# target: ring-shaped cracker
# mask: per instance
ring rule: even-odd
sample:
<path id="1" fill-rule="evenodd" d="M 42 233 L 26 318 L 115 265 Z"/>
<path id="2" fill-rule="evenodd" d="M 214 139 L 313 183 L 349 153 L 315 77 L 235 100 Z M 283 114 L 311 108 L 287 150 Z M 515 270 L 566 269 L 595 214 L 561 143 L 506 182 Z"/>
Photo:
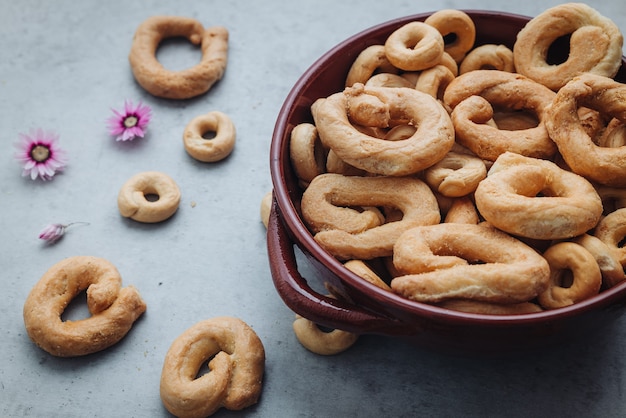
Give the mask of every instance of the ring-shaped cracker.
<path id="1" fill-rule="evenodd" d="M 515 72 L 513 51 L 504 45 L 498 44 L 486 44 L 477 47 L 470 51 L 459 65 L 459 73 L 462 74 L 472 71 L 479 70 L 487 70 L 492 69 L 509 72 Z"/>
<path id="2" fill-rule="evenodd" d="M 451 117 L 459 143 L 473 151 L 476 155 L 492 162 L 505 151 L 512 151 L 523 155 L 540 158 L 548 158 L 555 154 L 557 149 L 545 126 L 546 112 L 556 94 L 546 87 L 528 78 L 518 74 L 495 70 L 476 70 L 457 77 L 448 86 L 444 95 L 444 103 L 452 109 Z M 493 118 L 495 107 L 501 107 L 511 111 L 526 111 L 536 115 L 538 122 L 537 126 L 520 130 L 505 130 L 490 126 L 487 122 Z"/>
<path id="3" fill-rule="evenodd" d="M 230 155 L 234 148 L 236 139 L 236 129 L 231 119 L 224 113 L 217 111 L 211 111 L 206 114 L 197 116 L 190 121 L 185 128 L 183 135 L 183 139 L 184 147 L 188 154 L 197 160 L 204 162 L 215 162 L 223 159 Z M 215 136 L 210 139 L 205 139 L 204 135 L 210 132 L 214 132 Z"/>
<path id="4" fill-rule="evenodd" d="M 163 365 L 160 382 L 160 396 L 165 407 L 173 414 L 179 417 L 207 417 L 222 407 L 231 410 L 240 410 L 256 403 L 260 397 L 264 371 L 265 353 L 263 344 L 251 327 L 238 318 L 228 317 L 216 317 L 198 322 L 178 336 L 171 345 L 166 354 Z M 197 377 L 201 367 L 208 359 L 209 372 Z"/>
<path id="5" fill-rule="evenodd" d="M 375 174 L 402 176 L 415 173 L 436 163 L 450 150 L 454 143 L 454 128 L 446 111 L 438 101 L 427 94 L 409 88 L 387 88 L 365 87 L 360 83 L 339 93 L 315 101 L 311 109 L 320 138 L 323 144 L 334 151 L 340 159 L 353 166 Z M 411 121 L 417 128 L 414 134 L 407 139 L 395 141 L 387 141 L 364 134 L 351 124 L 346 110 L 348 101 L 360 95 L 371 95 L 387 106 L 391 121 Z"/>
<path id="6" fill-rule="evenodd" d="M 531 19 L 518 34 L 513 48 L 515 65 L 517 72 L 539 82 L 556 91 L 574 77 L 584 73 L 591 73 L 612 78 L 616 75 L 621 64 L 623 37 L 619 29 L 611 19 L 603 16 L 593 8 L 583 3 L 565 3 L 548 9 Z M 547 63 L 549 48 L 557 39 L 571 34 L 568 58 L 560 64 Z"/>
<path id="7" fill-rule="evenodd" d="M 354 61 L 349 70 L 346 78 L 345 87 L 349 87 L 357 83 L 365 84 L 371 77 L 377 73 L 385 73 L 396 74 L 400 71 L 390 63 L 385 53 L 385 49 L 384 45 L 371 45 L 360 52 Z"/>
<path id="8" fill-rule="evenodd" d="M 334 329 L 327 331 L 321 329 L 316 323 L 297 314 L 292 326 L 294 333 L 299 342 L 307 349 L 315 354 L 324 355 L 333 355 L 338 354 L 350 348 L 358 339 L 358 334 L 339 329 Z M 331 294 L 326 297 L 335 298 Z"/>
<path id="9" fill-rule="evenodd" d="M 441 34 L 445 40 L 447 36 L 453 35 L 453 39 L 450 43 L 445 43 L 444 50 L 459 64 L 468 52 L 473 48 L 476 36 L 476 29 L 473 21 L 469 15 L 461 10 L 449 9 L 445 9 L 434 12 L 423 22 L 436 28 Z"/>
<path id="10" fill-rule="evenodd" d="M 195 19 L 185 17 L 169 16 L 152 16 L 140 24 L 135 33 L 129 55 L 129 60 L 134 77 L 141 86 L 154 96 L 172 99 L 188 99 L 205 93 L 212 87 L 214 83 L 221 79 L 226 69 L 228 46 L 228 32 L 226 28 L 219 26 L 210 27 L 205 29 L 201 23 Z M 165 38 L 185 37 L 194 45 L 200 45 L 202 52 L 202 60 L 193 67 L 180 71 L 167 70 L 156 58 L 156 52 L 159 45 Z"/>
<path id="11" fill-rule="evenodd" d="M 445 196 L 454 197 L 466 196 L 474 192 L 478 185 L 487 175 L 487 169 L 483 160 L 477 157 L 471 155 L 458 153 L 450 151 L 446 155 L 442 160 L 425 170 L 424 177 L 427 184 L 440 193 Z"/>
<path id="12" fill-rule="evenodd" d="M 127 180 L 121 188 L 118 195 L 118 207 L 121 215 L 142 223 L 155 223 L 163 221 L 169 218 L 177 211 L 180 201 L 181 196 L 179 188 L 173 179 L 162 172 L 150 171 L 138 173 Z M 148 198 L 152 196 L 156 196 L 156 201 Z"/>
<path id="13" fill-rule="evenodd" d="M 544 309 L 553 309 L 568 306 L 586 299 L 598 293 L 602 282 L 601 271 L 593 255 L 581 245 L 571 242 L 559 242 L 548 248 L 543 255 L 550 267 L 550 280 L 548 288 L 537 296 L 538 302 Z M 572 279 L 571 283 L 562 284 L 565 271 L 571 272 Z"/>
<path id="14" fill-rule="evenodd" d="M 534 298 L 548 286 L 549 268 L 545 259 L 532 248 L 498 229 L 489 226 L 454 223 L 441 223 L 435 225 L 415 227 L 405 231 L 397 240 L 393 250 L 393 264 L 401 275 L 393 278 L 391 282 L 391 287 L 393 291 L 409 299 L 421 302 L 438 302 L 448 299 L 468 299 L 496 303 L 515 303 L 526 302 Z"/>
<path id="15" fill-rule="evenodd" d="M 344 176 L 337 174 L 323 174 L 315 178 L 304 192 L 301 205 L 303 217 L 314 234 L 314 239 L 325 249 L 340 259 L 356 259 L 367 260 L 391 255 L 395 241 L 404 230 L 413 226 L 439 223 L 441 218 L 437 202 L 430 188 L 421 180 L 411 177 L 368 177 Z M 359 206 L 389 207 L 400 210 L 404 215 L 399 221 L 382 223 L 373 214 L 361 213 L 352 208 Z M 374 223 L 365 223 L 366 219 Z"/>
<path id="16" fill-rule="evenodd" d="M 614 117 L 626 123 L 626 85 L 606 77 L 590 74 L 585 74 L 575 78 L 557 92 L 556 96 L 546 112 L 546 128 L 568 166 L 575 172 L 591 180 L 604 185 L 620 187 L 626 187 L 626 145 L 615 148 L 597 146 L 581 122 L 578 111 L 579 107 L 585 107 L 600 111 L 602 115 Z"/>
<path id="17" fill-rule="evenodd" d="M 594 231 L 594 236 L 604 242 L 617 257 L 622 266 L 626 269 L 626 247 L 622 245 L 622 244 L 626 238 L 626 208 L 621 208 L 610 213 L 600 220 Z"/>
<path id="18" fill-rule="evenodd" d="M 600 219 L 603 209 L 601 200 L 591 183 L 579 175 L 562 169 L 550 161 L 528 157 L 506 151 L 497 159 L 489 170 L 487 178 L 480 182 L 474 194 L 476 205 L 481 215 L 494 226 L 509 233 L 523 237 L 546 240 L 571 238 L 582 234 L 594 227 Z"/>
<path id="19" fill-rule="evenodd" d="M 573 239 L 573 242 L 580 245 L 590 252 L 596 261 L 601 271 L 603 283 L 607 289 L 626 279 L 624 268 L 621 264 L 617 252 L 613 250 L 603 241 L 596 236 L 587 234 L 583 234 Z"/>
<path id="20" fill-rule="evenodd" d="M 441 60 L 444 52 L 444 41 L 440 32 L 434 27 L 423 22 L 415 21 L 406 24 L 397 29 L 388 36 L 384 44 L 385 50 L 385 55 L 391 64 L 400 69 L 406 71 L 420 71 L 438 64 Z"/>
<path id="21" fill-rule="evenodd" d="M 134 323 L 146 310 L 146 304 L 133 286 L 121 287 L 121 277 L 115 266 L 105 259 L 88 256 L 73 256 L 56 263 L 45 273 L 29 293 L 23 308 L 24 325 L 29 336 L 37 345 L 54 356 L 65 357 L 83 356 L 103 350 L 117 343 L 128 333 Z M 85 289 L 88 309 L 92 316 L 79 320 L 63 320 L 61 316 L 69 303 Z"/>

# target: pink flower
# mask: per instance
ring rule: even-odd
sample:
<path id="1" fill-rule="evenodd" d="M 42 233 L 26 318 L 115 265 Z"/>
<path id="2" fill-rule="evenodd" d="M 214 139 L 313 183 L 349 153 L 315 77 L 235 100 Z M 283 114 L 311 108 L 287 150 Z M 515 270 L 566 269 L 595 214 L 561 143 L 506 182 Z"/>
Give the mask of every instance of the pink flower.
<path id="1" fill-rule="evenodd" d="M 64 236 L 66 229 L 70 226 L 76 224 L 88 224 L 85 222 L 72 222 L 74 223 L 64 224 L 57 223 L 48 225 L 39 233 L 39 238 L 45 241 L 50 244 L 54 243 Z"/>
<path id="2" fill-rule="evenodd" d="M 43 181 L 52 179 L 56 172 L 63 170 L 67 162 L 64 151 L 58 146 L 58 135 L 51 131 L 45 132 L 40 128 L 35 130 L 31 129 L 28 135 L 19 133 L 20 142 L 15 144 L 19 151 L 14 156 L 23 166 L 22 176 L 30 176 L 33 181 L 39 176 Z"/>
<path id="3" fill-rule="evenodd" d="M 57 241 L 65 234 L 65 230 L 67 226 L 62 224 L 49 224 L 43 229 L 39 235 L 39 238 L 51 244 Z"/>
<path id="4" fill-rule="evenodd" d="M 152 116 L 150 107 L 139 102 L 135 108 L 130 100 L 126 100 L 123 113 L 112 108 L 114 115 L 107 120 L 110 134 L 116 136 L 116 141 L 123 141 L 132 140 L 136 137 L 144 137 L 147 126 L 150 121 Z"/>

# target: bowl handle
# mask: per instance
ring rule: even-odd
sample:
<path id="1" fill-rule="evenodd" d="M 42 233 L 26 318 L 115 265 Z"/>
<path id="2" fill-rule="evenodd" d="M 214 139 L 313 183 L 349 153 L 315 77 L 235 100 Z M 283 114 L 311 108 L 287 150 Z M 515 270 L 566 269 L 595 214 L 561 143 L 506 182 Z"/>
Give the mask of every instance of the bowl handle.
<path id="1" fill-rule="evenodd" d="M 273 199 L 267 230 L 267 245 L 270 262 L 270 268 L 274 284 L 281 298 L 290 309 L 300 315 L 322 326 L 358 333 L 407 334 L 406 325 L 395 319 L 379 315 L 344 301 L 334 299 L 315 292 L 308 284 L 306 279 L 299 273 L 295 257 L 294 244 L 290 238 L 285 226 L 279 218 L 276 201 Z"/>

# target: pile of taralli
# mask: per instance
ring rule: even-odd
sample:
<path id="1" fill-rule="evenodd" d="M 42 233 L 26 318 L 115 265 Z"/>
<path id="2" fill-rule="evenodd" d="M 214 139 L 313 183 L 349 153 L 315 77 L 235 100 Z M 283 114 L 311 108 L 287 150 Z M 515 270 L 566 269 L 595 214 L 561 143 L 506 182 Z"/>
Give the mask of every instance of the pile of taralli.
<path id="1" fill-rule="evenodd" d="M 318 244 L 342 262 L 359 264 L 359 275 L 379 287 L 412 300 L 466 312 L 486 314 L 523 314 L 564 307 L 585 300 L 625 279 L 626 251 L 620 246 L 626 232 L 626 85 L 614 80 L 622 64 L 623 35 L 612 21 L 583 3 L 567 3 L 549 9 L 529 21 L 518 34 L 512 49 L 504 45 L 475 45 L 476 32 L 473 20 L 461 10 L 443 10 L 398 28 L 380 45 L 367 46 L 356 58 L 346 77 L 344 90 L 316 100 L 311 107 L 312 123 L 299 123 L 290 133 L 289 151 L 293 169 L 303 190 L 300 214 Z M 569 55 L 556 64 L 549 55 L 550 46 L 563 38 L 569 39 Z"/>

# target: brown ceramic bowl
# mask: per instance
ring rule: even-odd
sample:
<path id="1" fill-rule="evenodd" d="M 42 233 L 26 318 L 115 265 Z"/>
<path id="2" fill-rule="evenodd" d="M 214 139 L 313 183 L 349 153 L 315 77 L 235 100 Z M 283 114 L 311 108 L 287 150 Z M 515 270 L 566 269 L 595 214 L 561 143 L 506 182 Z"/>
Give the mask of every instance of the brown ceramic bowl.
<path id="1" fill-rule="evenodd" d="M 289 141 L 291 130 L 299 123 L 312 121 L 310 106 L 317 99 L 342 90 L 344 81 L 351 64 L 360 51 L 373 44 L 382 44 L 391 32 L 410 21 L 422 21 L 431 14 L 427 13 L 396 19 L 368 29 L 342 42 L 318 59 L 299 79 L 287 97 L 278 117 L 273 135 L 270 153 L 270 165 L 274 195 L 267 237 L 268 253 L 273 281 L 280 296 L 291 310 L 323 326 L 364 334 L 378 334 L 408 338 L 419 345 L 445 349 L 460 349 L 464 351 L 489 352 L 538 347 L 583 335 L 623 313 L 626 299 L 626 281 L 587 300 L 569 307 L 531 314 L 499 316 L 463 313 L 411 301 L 370 284 L 354 274 L 318 245 L 302 220 L 300 206 L 302 191 L 290 164 Z M 500 43 L 512 48 L 517 34 L 528 21 L 528 17 L 499 12 L 465 10 L 474 20 L 477 30 L 476 46 L 487 43 Z M 338 301 L 325 296 L 313 289 L 323 289 L 322 285 L 340 292 L 348 301 Z M 626 83 L 626 60 L 615 79 Z M 301 273 L 303 266 L 297 263 L 310 263 L 305 270 L 313 272 L 312 277 L 305 278 Z M 295 244 L 306 257 L 296 257 Z"/>

